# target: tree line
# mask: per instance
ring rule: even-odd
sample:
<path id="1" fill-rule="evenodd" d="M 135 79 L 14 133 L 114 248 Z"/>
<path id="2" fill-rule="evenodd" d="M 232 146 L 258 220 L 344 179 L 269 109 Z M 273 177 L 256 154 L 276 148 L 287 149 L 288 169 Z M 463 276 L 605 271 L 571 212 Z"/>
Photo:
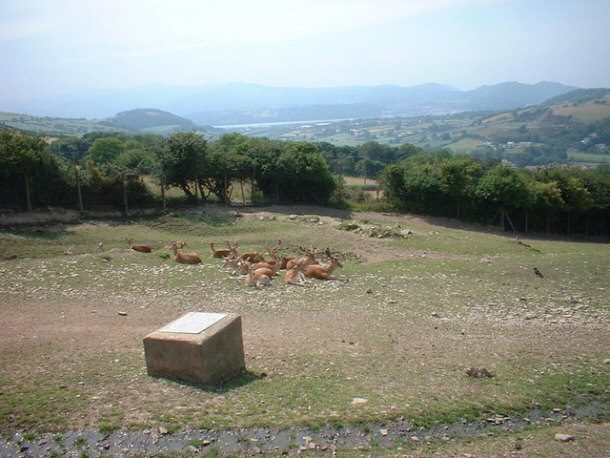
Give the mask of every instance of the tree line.
<path id="1" fill-rule="evenodd" d="M 492 158 L 483 160 L 462 154 L 452 154 L 444 149 L 433 153 L 417 153 L 395 164 L 390 165 L 382 171 L 379 178 L 386 198 L 392 207 L 404 211 L 490 223 L 497 223 L 516 232 L 542 231 L 568 234 L 607 235 L 610 224 L 610 167 L 600 166 L 592 170 L 562 167 L 554 167 L 534 169 L 517 168 Z"/>
<path id="2" fill-rule="evenodd" d="M 161 203 L 165 206 L 165 190 L 176 187 L 181 190 L 187 203 L 197 204 L 212 199 L 229 204 L 236 186 L 241 186 L 241 194 L 261 202 L 327 204 L 337 187 L 337 179 L 331 172 L 315 144 L 304 142 L 286 142 L 247 137 L 237 134 L 228 134 L 210 143 L 198 132 L 177 132 L 168 137 L 146 134 L 133 135 L 94 133 L 78 137 L 66 137 L 58 139 L 47 145 L 42 138 L 3 131 L 0 135 L 0 203 L 3 207 L 30 208 L 34 205 L 54 205 L 96 208 L 111 206 L 127 211 L 131 208 Z M 144 183 L 143 177 L 151 177 L 160 190 L 160 197 L 152 193 Z"/>
<path id="3" fill-rule="evenodd" d="M 48 144 L 40 137 L 2 131 L 0 135 L 0 207 L 20 209 L 52 205 L 80 209 L 118 208 L 126 212 L 134 208 L 166 205 L 165 192 L 171 188 L 180 189 L 185 203 L 195 204 L 210 201 L 229 203 L 238 195 L 260 203 L 301 203 L 323 205 L 347 205 L 342 199 L 342 174 L 378 178 L 382 199 L 374 204 L 387 209 L 499 224 L 516 231 L 537 231 L 607 235 L 610 221 L 610 167 L 601 166 L 593 170 L 554 167 L 531 170 L 512 167 L 492 158 L 476 158 L 443 150 L 431 153 L 408 144 L 395 147 L 372 142 L 354 147 L 332 145 L 328 143 L 292 142 L 247 137 L 239 134 L 226 134 L 212 142 L 195 132 L 178 132 L 166 137 L 148 134 L 135 135 L 94 133 L 78 137 L 63 137 Z M 161 191 L 151 193 L 150 183 Z"/>

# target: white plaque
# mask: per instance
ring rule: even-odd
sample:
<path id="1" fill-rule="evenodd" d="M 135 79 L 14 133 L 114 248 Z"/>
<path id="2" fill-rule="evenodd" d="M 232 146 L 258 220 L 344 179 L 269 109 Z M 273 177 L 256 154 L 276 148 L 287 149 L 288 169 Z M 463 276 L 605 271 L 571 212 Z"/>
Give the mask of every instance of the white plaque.
<path id="1" fill-rule="evenodd" d="M 203 331 L 217 322 L 224 318 L 228 314 L 218 313 L 190 312 L 158 330 L 164 332 L 186 333 L 197 334 Z"/>

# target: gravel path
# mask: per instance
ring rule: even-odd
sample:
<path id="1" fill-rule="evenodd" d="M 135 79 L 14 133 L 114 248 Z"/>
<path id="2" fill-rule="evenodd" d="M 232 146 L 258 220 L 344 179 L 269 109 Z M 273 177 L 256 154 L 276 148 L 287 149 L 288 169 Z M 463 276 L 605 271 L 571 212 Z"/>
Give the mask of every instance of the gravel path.
<path id="1" fill-rule="evenodd" d="M 478 422 L 461 422 L 429 428 L 415 428 L 406 420 L 399 420 L 384 424 L 369 424 L 358 427 L 346 426 L 339 428 L 328 426 L 315 431 L 302 427 L 295 427 L 281 430 L 262 428 L 227 430 L 189 430 L 170 433 L 162 429 L 137 432 L 118 431 L 105 435 L 94 429 L 66 432 L 59 434 L 46 434 L 33 440 L 27 440 L 18 433 L 8 440 L 0 439 L 0 456 L 7 458 L 51 456 L 62 457 L 93 457 L 116 456 L 125 457 L 204 456 L 208 454 L 217 456 L 230 455 L 246 456 L 265 455 L 269 456 L 296 455 L 305 451 L 317 451 L 323 454 L 333 455 L 342 448 L 355 449 L 372 445 L 382 448 L 404 441 L 415 443 L 471 437 L 487 433 L 491 430 L 518 431 L 532 424 L 556 424 L 566 420 L 577 421 L 594 415 L 608 413 L 610 406 L 610 399 L 604 399 L 573 410 L 554 409 L 550 411 L 532 411 L 520 418 L 496 416 Z"/>

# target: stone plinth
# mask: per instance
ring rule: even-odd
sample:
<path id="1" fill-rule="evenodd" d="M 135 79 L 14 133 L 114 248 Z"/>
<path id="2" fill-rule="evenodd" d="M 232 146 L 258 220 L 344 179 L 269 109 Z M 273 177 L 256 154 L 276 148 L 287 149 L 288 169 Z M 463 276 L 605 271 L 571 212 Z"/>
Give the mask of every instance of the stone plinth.
<path id="1" fill-rule="evenodd" d="M 215 384 L 243 372 L 245 368 L 241 320 L 241 315 L 197 312 L 190 312 L 165 326 L 149 334 L 143 339 L 148 375 L 167 377 L 203 385 Z"/>

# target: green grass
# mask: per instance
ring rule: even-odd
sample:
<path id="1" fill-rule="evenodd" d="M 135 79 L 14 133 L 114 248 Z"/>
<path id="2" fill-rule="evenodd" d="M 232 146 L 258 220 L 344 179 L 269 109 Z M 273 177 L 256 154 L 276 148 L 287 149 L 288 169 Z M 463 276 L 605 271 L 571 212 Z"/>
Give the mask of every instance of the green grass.
<path id="1" fill-rule="evenodd" d="M 126 224 L 92 225 L 52 232 L 0 231 L 0 245 L 10 253 L 1 259 L 0 294 L 5 315 L 37 322 L 32 318 L 44 313 L 50 326 L 35 325 L 36 340 L 17 328 L 8 329 L 15 338 L 0 356 L 0 422 L 3 430 L 58 431 L 76 427 L 96 427 L 105 435 L 119 428 L 151 428 L 163 426 L 171 433 L 183 428 L 221 428 L 308 425 L 311 429 L 388 421 L 403 416 L 417 426 L 485 418 L 493 414 L 520 415 L 531 409 L 573 406 L 599 399 L 610 389 L 608 366 L 603 364 L 609 337 L 602 331 L 608 319 L 607 286 L 610 282 L 609 244 L 537 239 L 526 239 L 534 251 L 501 234 L 435 225 L 411 218 L 399 223 L 414 233 L 405 239 L 371 239 L 336 229 L 332 224 L 306 226 L 279 213 L 275 220 L 182 214 Z M 186 311 L 200 310 L 240 312 L 244 321 L 244 341 L 250 373 L 225 385 L 207 389 L 146 376 L 141 343 L 142 336 Z M 239 240 L 240 248 L 264 250 L 264 245 L 280 238 L 293 251 L 298 244 L 329 245 L 341 252 L 354 254 L 337 273 L 349 282 L 312 282 L 304 288 L 290 287 L 277 280 L 266 290 L 248 288 L 220 268 L 221 261 L 209 257 L 207 241 Z M 170 240 L 184 240 L 205 259 L 201 266 L 184 266 L 161 256 Z M 127 250 L 126 237 L 155 245 L 150 256 Z M 484 366 L 497 375 L 490 379 L 470 379 L 464 372 L 470 366 Z M 369 222 L 391 226 L 380 217 L 368 215 Z M 534 265 L 546 274 L 543 280 L 532 274 Z M 94 251 L 99 240 L 104 241 L 105 253 Z M 62 254 L 66 246 L 74 246 L 72 255 Z M 367 399 L 363 404 L 353 404 L 355 398 Z"/>
<path id="2" fill-rule="evenodd" d="M 606 164 L 610 163 L 610 155 L 606 154 L 601 154 L 585 153 L 579 152 L 581 153 L 569 153 L 569 157 L 570 161 L 579 162 L 601 163 Z"/>

